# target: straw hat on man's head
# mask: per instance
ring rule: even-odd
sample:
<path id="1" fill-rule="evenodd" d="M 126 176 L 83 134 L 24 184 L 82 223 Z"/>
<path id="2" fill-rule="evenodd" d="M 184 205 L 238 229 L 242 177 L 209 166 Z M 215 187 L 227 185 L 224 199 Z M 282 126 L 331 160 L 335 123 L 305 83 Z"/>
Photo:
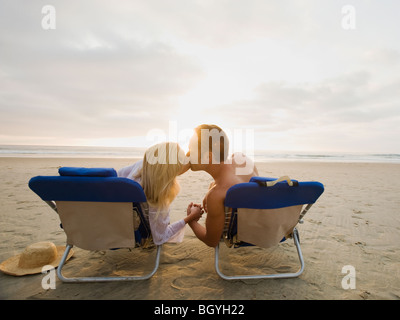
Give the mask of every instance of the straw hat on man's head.
<path id="1" fill-rule="evenodd" d="M 50 242 L 40 242 L 27 246 L 22 253 L 8 259 L 0 264 L 0 270 L 8 275 L 21 276 L 31 274 L 41 273 L 43 266 L 50 265 L 56 268 L 60 262 L 65 250 L 65 246 L 57 246 Z M 67 260 L 73 255 L 72 249 L 68 255 Z"/>

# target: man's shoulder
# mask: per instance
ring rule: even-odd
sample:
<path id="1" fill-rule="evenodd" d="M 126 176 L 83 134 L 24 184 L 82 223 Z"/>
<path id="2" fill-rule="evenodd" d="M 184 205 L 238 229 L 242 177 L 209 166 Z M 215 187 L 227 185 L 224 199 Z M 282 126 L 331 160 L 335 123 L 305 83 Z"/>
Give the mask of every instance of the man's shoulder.
<path id="1" fill-rule="evenodd" d="M 210 189 L 207 195 L 207 202 L 208 204 L 219 203 L 223 202 L 225 198 L 226 192 L 224 189 L 217 185 L 214 185 L 213 188 Z"/>
<path id="2" fill-rule="evenodd" d="M 211 198 L 215 198 L 224 197 L 225 196 L 226 190 L 223 188 L 217 185 L 215 185 L 209 190 L 208 194 L 208 198 L 213 197 Z"/>

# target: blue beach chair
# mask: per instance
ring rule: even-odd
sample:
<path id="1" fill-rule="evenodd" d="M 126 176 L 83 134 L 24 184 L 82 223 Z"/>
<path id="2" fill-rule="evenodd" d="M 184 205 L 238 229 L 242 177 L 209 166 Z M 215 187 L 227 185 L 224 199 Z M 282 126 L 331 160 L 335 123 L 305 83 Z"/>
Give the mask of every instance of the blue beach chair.
<path id="1" fill-rule="evenodd" d="M 295 225 L 303 222 L 303 217 L 324 191 L 324 186 L 318 182 L 300 182 L 284 177 L 277 179 L 258 177 L 254 177 L 247 183 L 243 183 L 232 186 L 227 192 L 225 200 L 225 226 L 222 238 L 228 247 L 256 246 L 264 248 L 275 246 L 289 238 L 293 238 L 300 262 L 300 268 L 297 272 L 291 273 L 264 274 L 258 275 L 226 275 L 219 269 L 219 244 L 215 249 L 215 269 L 219 276 L 226 280 L 244 279 L 287 278 L 298 277 L 304 270 L 304 261 L 300 246 L 299 235 Z"/>
<path id="2" fill-rule="evenodd" d="M 140 242 L 151 239 L 151 234 L 145 211 L 147 204 L 145 195 L 141 186 L 133 180 L 117 177 L 116 171 L 111 168 L 87 168 L 61 167 L 59 171 L 59 176 L 41 176 L 33 177 L 29 182 L 29 187 L 54 210 L 58 213 L 62 226 L 67 237 L 67 247 L 57 270 L 57 275 L 62 282 L 95 282 L 141 280 L 146 280 L 153 276 L 158 269 L 160 256 L 161 246 L 157 246 L 157 250 L 153 269 L 149 274 L 134 276 L 83 277 L 66 278 L 61 272 L 68 254 L 73 246 L 87 250 L 104 250 L 120 248 L 134 248 Z"/>

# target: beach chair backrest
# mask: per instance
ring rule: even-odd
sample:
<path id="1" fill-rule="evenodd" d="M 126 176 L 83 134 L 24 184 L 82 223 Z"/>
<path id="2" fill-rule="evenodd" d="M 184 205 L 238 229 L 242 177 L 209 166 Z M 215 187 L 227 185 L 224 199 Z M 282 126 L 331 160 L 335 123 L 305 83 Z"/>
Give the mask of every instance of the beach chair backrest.
<path id="1" fill-rule="evenodd" d="M 274 183 L 276 179 L 259 177 L 254 177 L 247 183 L 243 183 L 232 186 L 227 192 L 225 200 L 225 207 L 233 209 L 229 229 L 229 233 L 228 237 L 236 236 L 238 242 L 243 242 L 266 248 L 276 245 L 284 238 L 290 236 L 294 228 L 299 221 L 301 214 L 304 205 L 313 205 L 325 189 L 320 182 L 299 182 L 295 180 L 291 180 Z"/>
<path id="2" fill-rule="evenodd" d="M 118 177 L 114 169 L 92 168 L 74 168 L 64 167 L 59 170 L 60 176 L 38 176 L 31 179 L 28 186 L 43 200 L 47 202 L 54 202 L 61 221 L 62 226 L 67 236 L 67 244 L 76 246 L 83 249 L 92 250 L 103 250 L 115 248 L 135 247 L 134 225 L 135 221 L 135 210 L 140 210 L 140 203 L 146 203 L 146 198 L 140 184 L 132 180 Z"/>

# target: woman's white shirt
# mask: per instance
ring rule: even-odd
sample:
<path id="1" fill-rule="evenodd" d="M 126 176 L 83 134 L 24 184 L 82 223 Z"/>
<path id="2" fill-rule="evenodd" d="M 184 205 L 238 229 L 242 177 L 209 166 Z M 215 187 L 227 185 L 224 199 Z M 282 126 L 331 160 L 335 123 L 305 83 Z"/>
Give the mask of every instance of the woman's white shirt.
<path id="1" fill-rule="evenodd" d="M 158 212 L 157 208 L 149 206 L 149 220 L 150 228 L 152 233 L 153 241 L 156 245 L 160 245 L 166 242 L 173 242 L 175 243 L 183 241 L 185 229 L 186 222 L 182 219 L 170 225 L 170 209 L 165 209 Z M 143 164 L 143 159 L 131 165 L 123 168 L 118 171 L 118 177 L 123 177 L 128 178 L 140 183 L 140 178 L 134 178 L 141 169 Z"/>

